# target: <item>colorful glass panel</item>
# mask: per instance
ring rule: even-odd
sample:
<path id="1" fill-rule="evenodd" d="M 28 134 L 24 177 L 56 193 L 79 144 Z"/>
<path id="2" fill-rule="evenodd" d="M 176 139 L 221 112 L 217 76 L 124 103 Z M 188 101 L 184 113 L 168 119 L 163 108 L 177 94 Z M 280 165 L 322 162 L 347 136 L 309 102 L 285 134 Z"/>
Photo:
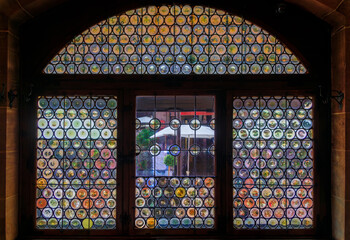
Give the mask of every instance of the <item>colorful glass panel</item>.
<path id="1" fill-rule="evenodd" d="M 78 96 L 72 97 L 54 96 L 46 97 L 38 97 L 37 130 L 37 145 L 36 224 L 37 229 L 116 229 L 116 175 L 117 159 L 116 155 L 117 139 L 117 97 L 94 97 Z"/>
<path id="2" fill-rule="evenodd" d="M 272 35 L 258 26 L 240 17 L 232 15 L 224 11 L 201 6 L 177 5 L 164 5 L 162 6 L 151 6 L 128 11 L 107 19 L 91 27 L 76 37 L 59 52 L 44 69 L 44 73 L 49 74 L 303 74 L 307 72 L 306 68 L 288 48 Z"/>
<path id="3" fill-rule="evenodd" d="M 238 97 L 233 99 L 233 226 L 237 229 L 294 229 L 309 228 L 313 226 L 313 114 L 313 103 L 311 97 Z"/>
<path id="4" fill-rule="evenodd" d="M 214 194 L 215 182 L 215 98 L 211 96 L 154 96 L 146 97 L 137 97 L 136 128 L 136 181 L 135 210 L 135 228 L 146 229 L 160 229 L 213 228 L 215 224 L 215 198 Z"/>

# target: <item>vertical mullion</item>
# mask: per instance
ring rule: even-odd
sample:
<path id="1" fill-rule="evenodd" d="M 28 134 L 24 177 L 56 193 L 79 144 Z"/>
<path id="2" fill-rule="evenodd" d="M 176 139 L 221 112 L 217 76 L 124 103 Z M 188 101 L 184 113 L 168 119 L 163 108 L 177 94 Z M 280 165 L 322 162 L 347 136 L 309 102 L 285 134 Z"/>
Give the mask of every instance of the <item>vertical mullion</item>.
<path id="1" fill-rule="evenodd" d="M 330 139 L 330 129 L 325 126 L 329 126 L 330 118 L 329 109 L 325 105 L 321 103 L 321 99 L 313 94 L 312 98 L 313 108 L 313 128 L 314 134 L 313 143 L 314 155 L 313 159 L 314 179 L 313 192 L 314 190 L 313 199 L 314 203 L 313 226 L 314 231 L 326 232 L 320 225 L 317 221 L 325 217 L 330 215 L 330 201 L 326 201 L 327 197 L 325 193 L 329 192 L 330 188 L 329 176 L 329 172 L 327 168 L 330 169 L 330 161 L 326 161 L 330 156 L 330 149 L 327 145 L 327 141 L 321 141 L 321 128 L 322 130 L 322 135 L 324 139 Z M 322 162 L 327 164 L 323 165 Z M 328 129 L 325 132 L 324 129 Z M 321 169 L 321 166 L 325 168 Z"/>
<path id="2" fill-rule="evenodd" d="M 294 119 L 291 119 L 288 121 L 286 114 L 286 112 L 289 107 L 289 101 L 286 95 L 287 94 L 283 94 L 279 102 L 278 100 L 278 103 L 280 103 L 280 101 L 285 101 L 286 103 L 286 107 L 283 109 L 282 107 L 281 109 L 283 113 L 283 115 L 282 119 L 285 119 L 288 123 L 288 127 L 282 130 L 283 134 L 282 138 L 280 141 L 276 141 L 280 143 L 280 142 L 284 141 L 288 142 L 288 146 L 284 148 L 290 148 L 290 141 L 286 139 L 286 132 L 289 127 L 290 129 L 290 126 L 289 121 L 290 122 Z M 290 186 L 290 184 L 289 184 L 286 186 L 281 186 L 280 182 L 279 180 L 277 187 L 281 188 L 283 191 L 283 197 L 282 199 L 288 199 L 287 195 L 286 197 L 287 190 Z M 286 223 L 285 229 L 283 230 L 287 230 L 289 227 L 288 219 L 287 215 L 287 211 L 289 207 L 287 203 L 287 207 L 286 205 L 284 211 L 284 216 Z M 283 160 L 289 162 L 286 155 L 286 149 L 283 149 Z M 287 169 L 286 167 L 283 171 L 283 178 L 285 181 L 289 179 L 286 178 L 286 173 Z M 279 207 L 281 206 L 281 198 L 279 202 Z M 284 228 L 282 224 L 281 229 L 283 229 Z M 281 218 L 280 222 L 283 220 Z M 279 147 L 281 147 L 280 145 L 279 143 Z M 279 164 L 278 167 L 280 167 Z M 280 223 L 278 224 L 281 225 Z"/>
<path id="3" fill-rule="evenodd" d="M 120 162 L 122 166 L 122 174 L 121 178 L 124 180 L 120 183 L 123 185 L 120 195 L 124 196 L 122 202 L 123 200 L 122 215 L 128 217 L 122 222 L 123 226 L 123 233 L 132 233 L 133 228 L 134 216 L 134 207 L 133 200 L 135 196 L 135 143 L 135 102 L 135 98 L 134 93 L 129 90 L 124 90 L 123 101 L 120 105 L 120 111 L 122 114 L 122 118 L 124 121 L 118 126 L 123 126 L 120 130 L 122 137 L 123 141 L 120 143 L 122 151 Z M 131 222 L 127 221 L 131 218 Z M 126 131 L 129 129 L 130 131 Z"/>
<path id="4" fill-rule="evenodd" d="M 124 206 L 124 202 L 125 196 L 123 192 L 124 188 L 124 184 L 121 184 L 124 182 L 123 175 L 125 165 L 123 162 L 124 158 L 123 157 L 124 150 L 123 149 L 124 137 L 123 127 L 124 120 L 123 122 L 124 117 L 121 111 L 123 107 L 123 99 L 122 95 L 118 93 L 117 96 L 117 110 L 116 108 L 117 114 L 117 160 L 116 158 L 117 165 L 117 170 L 116 168 L 117 174 L 116 179 L 117 183 L 116 186 L 117 196 L 115 200 L 116 200 L 116 212 L 117 210 L 116 219 L 116 232 L 119 234 L 124 233 L 124 227 L 122 219 Z"/>
<path id="5" fill-rule="evenodd" d="M 152 154 L 153 167 L 152 172 L 154 173 L 147 175 L 149 176 L 145 176 L 145 179 L 152 177 L 155 178 L 155 174 L 156 160 L 156 154 Z M 153 115 L 153 119 L 157 119 L 157 115 L 156 117 L 157 111 L 157 97 L 155 94 L 154 99 L 154 104 Z M 156 136 L 153 138 L 153 142 L 151 146 L 151 147 L 154 146 L 156 147 L 157 145 L 157 130 L 153 129 L 152 128 L 153 132 L 153 136 Z M 160 123 L 161 125 L 161 122 Z"/>
<path id="6" fill-rule="evenodd" d="M 66 173 L 65 169 L 66 170 L 64 162 L 66 158 L 66 150 L 64 142 L 65 142 L 66 138 L 66 134 L 67 130 L 65 125 L 65 121 L 67 116 L 67 109 L 65 104 L 64 107 L 64 116 L 62 120 L 63 122 L 63 138 L 61 143 L 60 141 L 60 144 L 63 143 L 63 147 L 61 146 L 63 149 L 63 156 L 62 160 L 63 164 L 63 176 L 61 184 L 60 184 L 63 190 L 62 197 L 62 223 L 61 230 L 64 230 L 63 223 L 66 215 L 64 214 L 66 211 L 63 206 L 63 202 L 66 198 L 66 184 L 64 180 L 66 179 Z M 63 97 L 63 101 L 65 102 L 67 98 L 67 97 L 65 94 Z M 68 226 L 68 230 L 70 226 L 71 226 L 69 222 Z"/>
<path id="7" fill-rule="evenodd" d="M 89 148 L 88 152 L 90 155 L 89 160 L 92 161 L 91 156 L 91 152 L 93 144 L 94 143 L 92 139 L 92 134 L 91 132 L 94 125 L 95 125 L 93 120 L 92 119 L 92 111 L 94 106 L 95 108 L 94 100 L 93 102 L 93 97 L 91 94 L 86 98 L 89 100 L 90 104 L 90 108 L 89 119 L 90 123 L 89 132 L 89 140 L 90 142 L 88 146 L 89 146 Z M 91 167 L 88 171 L 88 178 L 87 178 L 89 181 L 88 188 L 89 186 L 87 193 L 88 191 L 87 199 L 88 199 L 90 203 L 91 198 L 90 196 L 91 188 L 94 187 L 94 184 L 91 184 L 91 176 L 90 178 Z M 89 213 L 89 218 L 87 219 L 91 219 L 90 212 Z M 100 211 L 99 214 L 100 216 Z"/>
<path id="8" fill-rule="evenodd" d="M 225 161 L 224 167 L 226 168 L 226 176 L 222 185 L 225 190 L 226 194 L 221 193 L 225 200 L 224 205 L 226 208 L 222 210 L 225 211 L 224 218 L 225 216 L 226 232 L 231 234 L 233 227 L 233 186 L 232 182 L 233 178 L 232 151 L 232 143 L 233 139 L 232 134 L 233 124 L 232 126 L 233 96 L 232 92 L 231 94 L 226 93 L 226 113 L 221 116 L 225 116 L 226 125 L 224 129 L 227 132 L 223 135 L 225 136 L 225 141 L 224 143 L 226 147 L 225 151 L 226 155 L 224 156 L 223 161 Z"/>
<path id="9" fill-rule="evenodd" d="M 258 141 L 259 147 L 259 152 L 260 156 L 262 155 L 261 144 L 264 140 L 265 141 L 263 137 L 262 136 L 262 132 L 264 128 L 265 127 L 261 127 L 261 121 L 263 121 L 262 117 L 262 113 L 264 106 L 262 106 L 263 97 L 260 95 L 257 96 L 257 100 L 258 104 L 257 105 L 259 113 L 258 121 L 260 122 L 258 123 L 259 137 Z M 257 228 L 260 234 L 261 230 L 262 214 L 261 204 L 262 199 L 262 188 L 261 184 L 262 178 L 261 161 L 261 157 L 259 160 L 259 166 L 258 168 L 259 172 L 259 176 L 257 180 L 259 181 L 258 186 L 259 191 L 259 195 L 258 199 L 259 201 L 259 205 L 257 206 L 259 210 L 259 213 L 258 224 Z M 267 145 L 267 140 L 266 143 Z"/>
<path id="10" fill-rule="evenodd" d="M 194 119 L 193 117 L 194 121 L 195 121 L 199 120 L 197 116 L 197 95 L 195 95 L 194 98 Z M 194 156 L 193 157 L 193 168 L 196 173 L 197 177 L 199 174 L 197 172 L 197 157 L 198 155 Z M 193 141 L 194 146 L 198 146 L 197 143 L 197 129 L 194 129 L 194 137 Z M 195 210 L 196 213 L 197 211 L 197 210 L 196 206 L 194 206 Z M 193 220 L 193 224 L 194 222 L 196 220 Z M 199 150 L 202 151 L 202 149 Z"/>
<path id="11" fill-rule="evenodd" d="M 229 211 L 224 207 L 227 206 L 227 195 L 225 195 L 225 191 L 228 195 L 231 192 L 230 196 L 232 197 L 232 190 L 226 191 L 228 185 L 227 183 L 232 181 L 227 181 L 228 171 L 227 162 L 227 139 L 227 118 L 226 120 L 227 112 L 227 108 L 221 106 L 227 106 L 226 101 L 226 96 L 225 92 L 221 92 L 216 95 L 215 104 L 216 104 L 215 111 L 215 156 L 216 167 L 215 172 L 216 177 L 215 186 L 216 198 L 215 203 L 216 227 L 219 235 L 223 235 L 226 231 L 227 217 L 226 215 Z"/>
<path id="12" fill-rule="evenodd" d="M 157 146 L 157 134 L 156 136 L 157 130 L 154 129 L 154 127 L 151 127 L 153 136 L 155 136 L 151 141 L 150 147 L 148 151 L 151 152 L 153 152 L 151 159 L 152 159 L 152 172 L 149 174 L 145 176 L 143 176 L 145 180 L 145 185 L 146 187 L 150 178 L 151 178 L 155 179 L 156 163 L 156 154 L 154 154 L 155 149 Z M 152 120 L 150 120 L 149 124 L 152 125 L 157 123 L 157 121 L 153 121 L 157 119 L 156 113 L 157 115 L 157 97 L 156 95 L 154 96 L 153 113 Z M 153 216 L 154 221 L 156 221 L 155 212 L 156 205 L 154 206 L 149 206 L 149 208 L 151 212 L 150 218 L 147 218 L 145 221 L 145 227 L 143 228 L 149 228 L 147 225 L 147 220 L 152 218 Z M 157 71 L 159 71 L 159 67 L 157 67 Z M 153 213 L 152 215 L 152 211 L 153 209 Z M 160 122 L 159 122 L 160 124 L 162 123 Z M 145 201 L 147 201 L 146 198 Z"/>

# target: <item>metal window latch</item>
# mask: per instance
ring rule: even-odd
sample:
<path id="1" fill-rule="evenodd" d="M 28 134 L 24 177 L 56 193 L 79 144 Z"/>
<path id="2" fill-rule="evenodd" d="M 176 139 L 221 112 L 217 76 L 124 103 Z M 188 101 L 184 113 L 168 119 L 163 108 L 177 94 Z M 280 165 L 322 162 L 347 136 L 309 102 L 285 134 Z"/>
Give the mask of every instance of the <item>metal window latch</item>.
<path id="1" fill-rule="evenodd" d="M 12 89 L 10 89 L 9 93 L 8 91 L 9 106 L 11 109 L 13 105 L 13 103 L 16 97 L 18 97 L 17 91 Z"/>
<path id="2" fill-rule="evenodd" d="M 27 94 L 26 93 L 24 97 L 25 101 L 25 102 L 29 102 L 31 99 L 33 90 L 34 84 L 31 83 L 29 86 L 29 90 Z"/>
<path id="3" fill-rule="evenodd" d="M 343 101 L 345 96 L 343 92 L 338 90 L 332 90 L 331 93 L 334 92 L 337 94 L 335 95 L 333 95 L 328 93 L 324 94 L 322 89 L 324 88 L 321 85 L 319 86 L 320 92 L 319 96 L 321 97 L 321 100 L 323 104 L 328 104 L 330 101 L 330 99 L 334 99 L 339 105 L 339 109 L 341 110 L 343 106 Z"/>
<path id="4" fill-rule="evenodd" d="M 17 90 L 10 89 L 7 95 L 8 95 L 9 103 L 9 107 L 11 108 L 13 107 L 13 103 L 15 99 L 19 95 Z M 29 89 L 26 94 L 25 92 L 23 95 L 23 99 L 26 101 L 24 102 L 29 102 L 31 99 L 33 91 L 34 84 L 30 84 L 29 87 Z M 5 87 L 3 83 L 3 90 L 1 94 L 0 92 L 0 101 L 4 97 Z"/>
<path id="5" fill-rule="evenodd" d="M 340 111 L 343 107 L 344 93 L 342 91 L 334 90 L 331 92 L 335 92 L 338 94 L 336 95 L 332 95 L 329 97 L 336 100 L 336 101 L 339 105 L 339 107 Z"/>

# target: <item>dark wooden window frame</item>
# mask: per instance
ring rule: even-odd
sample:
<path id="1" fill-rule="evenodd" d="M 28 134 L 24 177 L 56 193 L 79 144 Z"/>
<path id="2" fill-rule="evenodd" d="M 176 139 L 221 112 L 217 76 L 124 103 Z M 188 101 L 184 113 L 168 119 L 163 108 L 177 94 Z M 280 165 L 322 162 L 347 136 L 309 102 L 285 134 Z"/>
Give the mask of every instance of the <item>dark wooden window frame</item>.
<path id="1" fill-rule="evenodd" d="M 155 237 L 202 238 L 211 238 L 218 239 L 222 238 L 285 237 L 322 237 L 329 233 L 330 226 L 329 209 L 330 204 L 329 169 L 330 128 L 328 112 L 330 106 L 322 104 L 318 96 L 319 92 L 317 81 L 310 74 L 304 75 L 169 75 L 163 76 L 157 75 L 40 75 L 36 79 L 37 86 L 29 103 L 22 102 L 20 115 L 26 120 L 21 122 L 21 130 L 20 203 L 19 226 L 23 237 L 35 239 L 62 237 L 124 238 L 151 238 Z M 35 203 L 36 159 L 35 155 L 36 143 L 36 112 L 37 96 L 53 96 L 56 95 L 113 95 L 118 97 L 118 128 L 117 221 L 117 230 L 35 230 Z M 232 96 L 275 96 L 312 96 L 314 103 L 314 166 L 315 177 L 314 188 L 314 229 L 286 230 L 234 230 L 232 222 Z M 134 162 L 135 130 L 135 102 L 138 95 L 213 95 L 216 99 L 216 160 L 217 168 L 215 229 L 211 230 L 203 229 L 195 229 L 162 230 L 154 229 L 144 230 L 134 229 L 134 185 L 135 167 Z"/>
<path id="2" fill-rule="evenodd" d="M 225 10 L 243 17 L 257 24 L 278 38 L 289 47 L 306 66 L 310 73 L 303 75 L 148 75 L 45 75 L 41 73 L 48 62 L 61 48 L 77 34 L 99 21 L 120 12 L 148 5 L 153 5 L 154 1 L 148 0 L 142 1 L 132 0 L 126 1 L 100 0 L 98 4 L 88 4 L 93 1 L 77 0 L 71 1 L 34 18 L 21 27 L 20 34 L 21 50 L 20 93 L 28 94 L 30 85 L 34 83 L 33 94 L 30 101 L 26 102 L 26 96 L 20 95 L 19 104 L 20 123 L 19 210 L 19 239 L 87 238 L 96 239 L 113 239 L 178 238 L 197 239 L 284 238 L 331 238 L 331 182 L 330 165 L 331 129 L 330 104 L 323 104 L 320 95 L 320 84 L 324 95 L 330 92 L 330 27 L 319 19 L 292 4 L 286 3 L 286 12 L 276 14 L 276 7 L 281 1 L 266 2 L 259 0 L 236 1 L 229 4 L 224 0 L 194 0 L 190 2 L 183 0 L 177 0 L 175 4 L 197 4 Z M 216 126 L 222 126 L 216 129 L 216 145 L 221 139 L 223 152 L 216 151 L 217 168 L 225 168 L 226 179 L 221 179 L 222 188 L 227 190 L 224 197 L 219 200 L 216 193 L 216 203 L 223 205 L 216 219 L 218 228 L 214 231 L 205 231 L 200 235 L 199 231 L 187 231 L 163 232 L 156 230 L 139 232 L 133 228 L 133 221 L 127 216 L 133 216 L 134 182 L 130 183 L 131 188 L 125 187 L 118 178 L 118 193 L 126 196 L 131 200 L 117 204 L 117 225 L 124 221 L 124 227 L 118 226 L 121 231 L 61 231 L 57 230 L 35 231 L 36 130 L 36 120 L 37 96 L 52 95 L 118 95 L 118 134 L 119 142 L 124 141 L 119 157 L 118 167 L 128 168 L 129 177 L 133 174 L 134 153 L 132 148 L 134 144 L 135 96 L 142 93 L 144 95 L 214 95 L 216 99 Z M 315 175 L 314 190 L 314 230 L 234 230 L 232 224 L 232 162 L 232 96 L 248 96 L 287 95 L 312 96 L 314 103 L 314 171 Z M 162 1 L 158 3 L 174 4 L 174 1 Z"/>

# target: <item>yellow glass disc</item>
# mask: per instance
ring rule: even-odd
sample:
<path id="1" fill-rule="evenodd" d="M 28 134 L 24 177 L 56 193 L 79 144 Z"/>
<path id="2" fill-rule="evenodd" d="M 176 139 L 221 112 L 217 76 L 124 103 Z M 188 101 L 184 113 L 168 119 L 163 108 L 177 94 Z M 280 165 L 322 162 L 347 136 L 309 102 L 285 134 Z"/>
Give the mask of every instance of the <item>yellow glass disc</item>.
<path id="1" fill-rule="evenodd" d="M 181 198 L 185 196 L 186 192 L 184 188 L 180 187 L 181 188 L 177 188 L 175 192 L 176 196 Z"/>

